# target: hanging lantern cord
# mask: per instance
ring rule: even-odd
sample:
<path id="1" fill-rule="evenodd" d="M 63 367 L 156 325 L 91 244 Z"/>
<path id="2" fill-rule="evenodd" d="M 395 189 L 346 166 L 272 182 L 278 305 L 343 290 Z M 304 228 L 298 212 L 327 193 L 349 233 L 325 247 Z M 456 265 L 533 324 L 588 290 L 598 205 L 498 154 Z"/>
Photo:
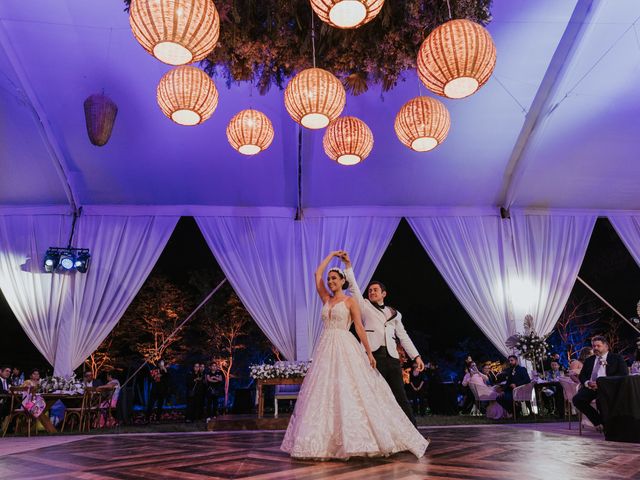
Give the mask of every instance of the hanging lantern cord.
<path id="1" fill-rule="evenodd" d="M 312 9 L 311 14 L 312 16 L 311 21 L 312 33 L 311 31 L 312 42 L 312 46 L 313 64 L 313 68 L 316 68 L 316 62 L 315 41 L 315 30 L 314 17 L 314 13 Z"/>
<path id="2" fill-rule="evenodd" d="M 452 19 L 452 13 L 450 4 L 450 0 L 447 0 L 448 11 L 450 20 Z"/>

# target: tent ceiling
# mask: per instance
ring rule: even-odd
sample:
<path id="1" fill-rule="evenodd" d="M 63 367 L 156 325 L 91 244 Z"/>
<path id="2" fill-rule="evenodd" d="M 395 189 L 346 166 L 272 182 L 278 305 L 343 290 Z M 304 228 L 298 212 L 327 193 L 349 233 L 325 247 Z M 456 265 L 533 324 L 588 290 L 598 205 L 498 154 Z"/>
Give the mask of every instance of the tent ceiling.
<path id="1" fill-rule="evenodd" d="M 68 179 L 81 205 L 171 205 L 296 207 L 297 199 L 298 128 L 284 110 L 283 93 L 274 86 L 266 96 L 250 95 L 248 84 L 226 87 L 222 79 L 216 79 L 221 103 L 211 119 L 199 127 L 180 127 L 162 116 L 155 101 L 156 84 L 168 67 L 149 56 L 132 37 L 122 2 L 93 0 L 4 0 L 0 5 L 3 48 L 0 52 L 0 137 L 3 141 L 0 156 L 0 205 L 63 204 L 68 200 L 55 164 L 57 157 L 66 168 Z M 322 151 L 322 132 L 303 131 L 303 205 L 307 207 L 358 206 L 436 207 L 473 206 L 490 207 L 500 204 L 505 171 L 529 110 L 575 8 L 582 0 L 494 0 L 493 20 L 489 27 L 498 48 L 498 62 L 494 76 L 482 90 L 468 99 L 445 102 L 452 115 L 452 130 L 444 145 L 428 154 L 417 154 L 400 145 L 393 131 L 393 120 L 401 105 L 419 92 L 416 76 L 410 73 L 393 91 L 382 94 L 377 87 L 358 97 L 348 97 L 345 113 L 360 117 L 371 127 L 375 138 L 374 152 L 363 164 L 347 169 L 331 162 Z M 564 71 L 550 104 L 560 104 L 541 124 L 526 152 L 514 205 L 524 207 L 640 209 L 640 197 L 634 194 L 640 175 L 640 162 L 634 162 L 639 138 L 636 124 L 640 95 L 637 84 L 640 49 L 633 21 L 640 15 L 640 2 L 633 0 L 603 1 L 589 18 L 572 60 Z M 225 127 L 234 112 L 250 106 L 263 110 L 273 121 L 277 138 L 266 153 L 247 158 L 235 152 L 226 142 Z M 103 89 L 120 106 L 112 138 L 105 148 L 92 147 L 86 134 L 82 104 L 86 97 Z M 48 126 L 48 135 L 39 125 L 39 119 Z"/>

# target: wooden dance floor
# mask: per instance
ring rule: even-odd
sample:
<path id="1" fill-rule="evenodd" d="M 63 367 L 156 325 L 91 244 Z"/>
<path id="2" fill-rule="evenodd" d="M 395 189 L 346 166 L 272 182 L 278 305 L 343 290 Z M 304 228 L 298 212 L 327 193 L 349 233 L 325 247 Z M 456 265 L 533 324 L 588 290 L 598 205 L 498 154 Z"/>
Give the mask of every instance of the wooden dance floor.
<path id="1" fill-rule="evenodd" d="M 257 432 L 176 433 L 141 435 L 99 435 L 50 446 L 0 456 L 0 479 L 231 479 L 362 479 L 370 480 L 393 479 L 502 479 L 515 480 L 538 479 L 582 479 L 587 478 L 640 479 L 640 451 L 637 445 L 606 442 L 594 436 L 582 437 L 566 435 L 529 427 L 507 426 L 426 429 L 421 431 L 433 440 L 426 456 L 418 460 L 410 454 L 399 454 L 389 458 L 327 462 L 295 461 L 278 449 L 284 432 L 265 431 Z M 21 440 L 5 438 L 0 443 Z"/>

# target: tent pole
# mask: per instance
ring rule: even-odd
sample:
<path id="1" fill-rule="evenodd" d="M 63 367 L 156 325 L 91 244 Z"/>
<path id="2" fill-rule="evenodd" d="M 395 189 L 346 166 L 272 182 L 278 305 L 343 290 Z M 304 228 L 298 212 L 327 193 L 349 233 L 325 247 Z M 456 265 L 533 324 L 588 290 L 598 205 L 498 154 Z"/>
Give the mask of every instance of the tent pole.
<path id="1" fill-rule="evenodd" d="M 227 281 L 226 276 L 202 301 L 187 317 L 186 319 L 181 322 L 165 340 L 160 346 L 161 350 L 174 335 L 197 313 L 212 297 Z M 126 380 L 121 386 L 121 388 L 123 387 L 143 369 L 147 364 L 147 360 L 145 360 L 132 375 L 129 376 Z"/>
<path id="2" fill-rule="evenodd" d="M 623 315 L 606 300 L 579 276 L 577 276 L 577 280 L 579 281 L 599 299 L 628 324 L 637 332 L 640 333 L 640 329 L 637 327 L 628 319 Z"/>

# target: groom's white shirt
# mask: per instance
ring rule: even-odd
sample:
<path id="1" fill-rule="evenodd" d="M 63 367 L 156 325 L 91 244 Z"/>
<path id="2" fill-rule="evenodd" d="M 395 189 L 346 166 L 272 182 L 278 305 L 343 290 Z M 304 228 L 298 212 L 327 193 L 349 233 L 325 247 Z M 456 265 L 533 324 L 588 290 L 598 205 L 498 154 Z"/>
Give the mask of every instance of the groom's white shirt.
<path id="1" fill-rule="evenodd" d="M 392 310 L 386 306 L 383 310 L 378 309 L 368 300 L 364 298 L 356 281 L 352 267 L 344 270 L 346 279 L 349 283 L 349 290 L 353 297 L 357 300 L 360 307 L 362 320 L 367 334 L 371 350 L 375 351 L 381 347 L 386 345 L 388 351 L 391 356 L 395 358 L 399 358 L 395 339 L 397 338 L 407 354 L 412 360 L 420 355 L 408 335 L 401 321 L 402 317 L 400 312 L 396 311 L 396 315 L 392 318 Z"/>

